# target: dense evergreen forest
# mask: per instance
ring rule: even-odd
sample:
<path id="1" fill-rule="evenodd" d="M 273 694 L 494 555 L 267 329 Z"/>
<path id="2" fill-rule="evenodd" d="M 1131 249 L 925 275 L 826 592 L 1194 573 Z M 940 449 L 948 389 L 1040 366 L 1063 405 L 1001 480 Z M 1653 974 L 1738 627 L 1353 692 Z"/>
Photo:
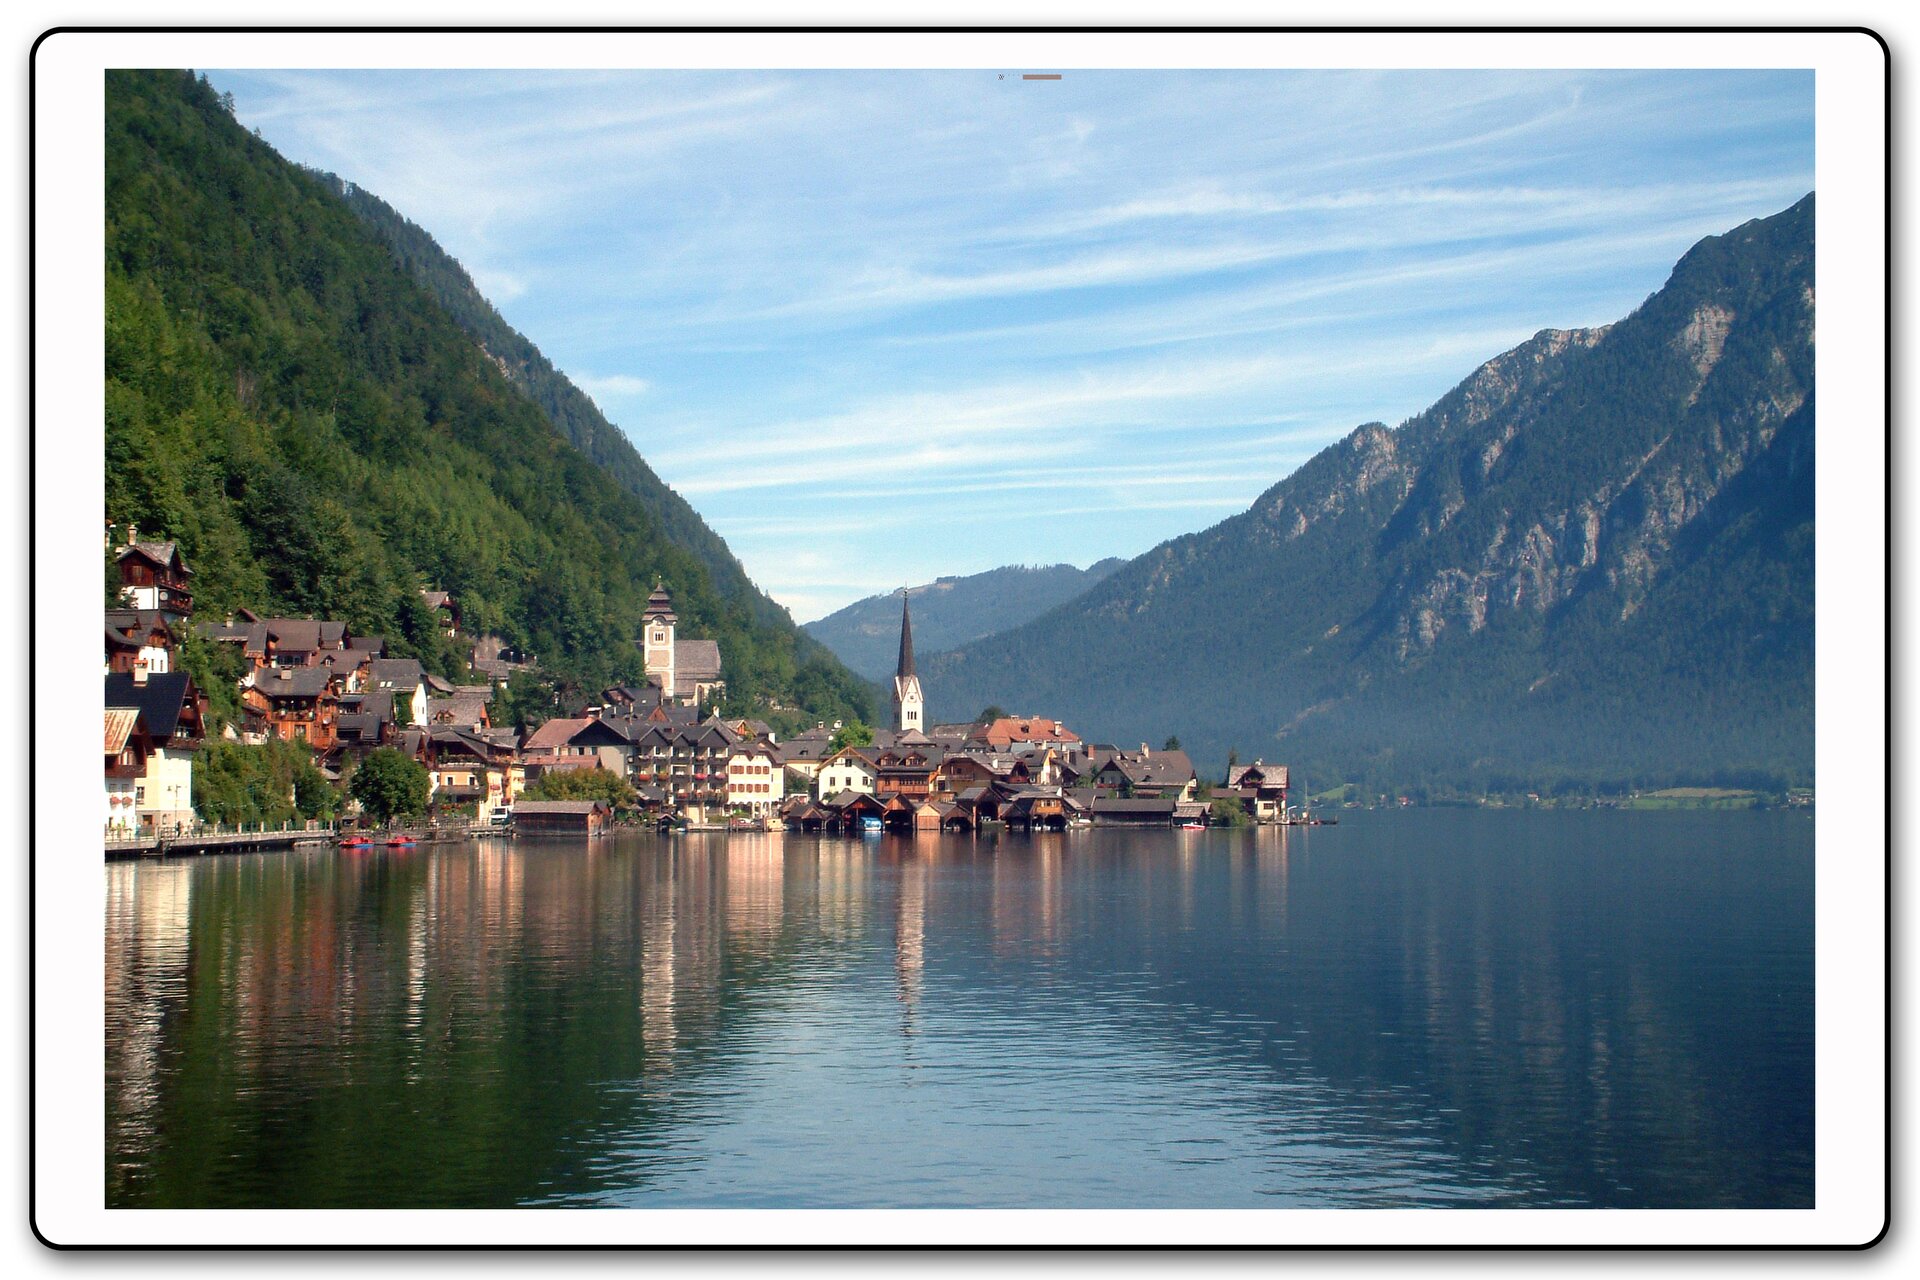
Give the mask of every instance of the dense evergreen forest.
<path id="1" fill-rule="evenodd" d="M 746 602 L 756 620 L 775 625 L 791 623 L 790 614 L 756 588 L 726 544 L 679 494 L 659 479 L 625 432 L 608 421 L 589 397 L 551 363 L 530 340 L 509 325 L 478 290 L 467 271 L 424 230 L 375 195 L 333 174 L 314 171 L 388 246 L 395 259 L 496 362 L 514 386 L 535 403 L 568 441 L 606 470 L 643 505 L 669 540 L 693 553 L 701 561 L 721 596 Z"/>
<path id="2" fill-rule="evenodd" d="M 634 638 L 645 598 L 657 578 L 670 585 L 684 635 L 716 638 L 726 659 L 731 710 L 825 717 L 870 715 L 870 689 L 754 591 L 721 590 L 688 529 L 668 530 L 658 509 L 563 436 L 346 205 L 337 186 L 291 164 L 244 130 L 205 80 L 180 71 L 112 71 L 106 81 L 106 518 L 178 541 L 195 572 L 196 607 L 202 617 L 239 609 L 340 618 L 453 675 L 463 657 L 438 637 L 417 593 L 429 585 L 458 595 L 468 632 L 495 632 L 531 654 L 563 684 L 587 691 L 641 672 Z"/>
<path id="3" fill-rule="evenodd" d="M 1289 762 L 1314 790 L 1349 781 L 1365 792 L 1427 795 L 1725 784 L 1776 789 L 1813 780 L 1813 196 L 1790 209 L 1701 242 L 1633 315 L 1601 330 L 1546 331 L 1485 365 L 1434 406 L 1394 431 L 1371 423 L 1324 451 L 1222 525 L 1158 546 L 1075 599 L 1021 627 L 920 661 L 930 705 L 967 710 L 993 699 L 1024 713 L 1059 715 L 1093 736 L 1129 744 L 1176 732 L 1200 762 L 1219 768 L 1230 754 Z"/>

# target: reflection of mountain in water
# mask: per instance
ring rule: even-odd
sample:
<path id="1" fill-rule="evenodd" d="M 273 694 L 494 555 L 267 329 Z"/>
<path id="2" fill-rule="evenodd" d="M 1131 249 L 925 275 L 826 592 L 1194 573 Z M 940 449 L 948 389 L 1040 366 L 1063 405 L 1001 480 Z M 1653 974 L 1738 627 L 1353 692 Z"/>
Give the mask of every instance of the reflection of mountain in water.
<path id="1" fill-rule="evenodd" d="M 1687 816 L 1634 815 L 1625 825 L 1434 815 L 1315 832 L 850 842 L 753 837 L 542 844 L 358 859 L 328 853 L 110 867 L 107 905 L 109 1204 L 1050 1203 L 1175 1203 L 1792 1204 L 1811 1200 L 1811 871 L 1804 838 L 1768 817 L 1730 843 L 1724 814 L 1704 837 Z M 1632 843 L 1650 832 L 1671 836 L 1671 849 Z"/>
<path id="2" fill-rule="evenodd" d="M 1473 1201 L 1496 1204 L 1663 1205 L 1806 1205 L 1812 1198 L 1812 866 L 1802 830 L 1730 831 L 1712 815 L 1677 815 L 1649 825 L 1635 815 L 1582 817 L 1439 814 L 1335 832 L 1268 829 L 1122 868 L 1068 852 L 1060 896 L 1071 906 L 1003 934 L 1002 948 L 1047 954 L 1061 935 L 1073 938 L 1074 956 L 1044 971 L 1128 1035 L 1152 1039 L 1199 1071 L 1232 1059 L 1263 1078 L 1307 1086 L 1319 1096 L 1293 1099 L 1282 1121 L 1311 1123 L 1318 1108 L 1338 1105 L 1345 1141 L 1422 1139 L 1441 1148 Z M 984 971 L 952 975 L 958 984 L 992 982 Z M 944 920 L 954 903 L 933 901 L 928 916 Z M 1132 904 L 1156 904 L 1143 921 Z M 943 962 L 969 956 L 937 948 Z"/>

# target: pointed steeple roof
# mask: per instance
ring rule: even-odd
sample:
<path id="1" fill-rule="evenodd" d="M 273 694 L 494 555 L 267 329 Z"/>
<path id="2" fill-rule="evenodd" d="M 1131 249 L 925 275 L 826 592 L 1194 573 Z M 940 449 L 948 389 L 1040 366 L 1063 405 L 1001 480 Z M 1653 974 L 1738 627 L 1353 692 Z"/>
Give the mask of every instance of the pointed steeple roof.
<path id="1" fill-rule="evenodd" d="M 898 662 L 896 676 L 901 678 L 915 676 L 914 657 L 911 631 L 910 612 L 906 589 L 902 589 L 903 606 L 902 625 Z"/>
<path id="2" fill-rule="evenodd" d="M 650 619 L 656 616 L 663 616 L 670 620 L 677 620 L 669 595 L 660 581 L 656 579 L 656 585 L 648 600 L 643 617 Z"/>

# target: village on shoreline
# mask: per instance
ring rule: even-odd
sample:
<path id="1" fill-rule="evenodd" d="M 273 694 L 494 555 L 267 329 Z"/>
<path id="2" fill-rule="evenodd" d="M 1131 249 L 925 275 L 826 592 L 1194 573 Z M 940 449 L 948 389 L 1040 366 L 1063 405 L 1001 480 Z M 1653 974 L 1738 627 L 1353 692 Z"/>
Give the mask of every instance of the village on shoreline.
<path id="1" fill-rule="evenodd" d="M 930 723 L 914 660 L 910 613 L 903 594 L 899 658 L 892 684 L 892 724 L 822 723 L 782 740 L 766 722 L 701 713 L 725 692 L 723 659 L 716 641 L 680 637 L 671 594 L 659 585 L 646 603 L 639 639 L 646 680 L 606 689 L 594 705 L 517 729 L 492 722 L 498 695 L 513 674 L 536 666 L 494 637 L 463 635 L 458 600 L 447 592 L 421 591 L 446 638 L 469 648 L 476 683 L 457 685 L 424 670 L 418 658 L 390 656 L 384 637 L 355 635 L 342 621 L 238 614 L 215 621 L 194 619 L 191 570 L 175 542 L 112 537 L 108 538 L 123 605 L 105 611 L 105 834 L 109 849 L 155 850 L 223 832 L 223 811 L 204 768 L 196 790 L 195 761 L 213 743 L 277 750 L 287 757 L 269 785 L 285 788 L 281 829 L 289 839 L 342 827 L 404 828 L 470 835 L 605 832 L 617 823 L 686 829 L 968 833 L 987 828 L 1057 830 L 1090 825 L 1185 827 L 1316 821 L 1290 806 L 1286 765 L 1232 763 L 1219 782 L 1204 784 L 1175 738 L 1160 748 L 1090 743 L 1054 718 L 995 714 L 970 723 Z M 230 656 L 238 714 L 215 730 L 207 696 L 180 662 L 188 638 Z"/>

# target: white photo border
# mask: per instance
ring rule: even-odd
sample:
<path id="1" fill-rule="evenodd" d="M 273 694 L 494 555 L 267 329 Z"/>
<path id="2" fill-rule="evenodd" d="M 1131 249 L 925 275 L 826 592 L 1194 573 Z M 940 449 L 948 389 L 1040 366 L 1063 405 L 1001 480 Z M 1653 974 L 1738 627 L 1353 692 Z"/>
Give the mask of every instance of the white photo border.
<path id="1" fill-rule="evenodd" d="M 46 34 L 34 49 L 33 670 L 34 1076 L 33 1229 L 58 1246 L 968 1245 L 1381 1246 L 1866 1246 L 1883 1232 L 1888 1216 L 1887 1014 L 1888 732 L 1888 51 L 1865 30 L 971 31 L 72 30 Z M 1816 638 L 1816 775 L 1847 800 L 1816 810 L 1816 1200 L 1812 1210 L 1321 1210 L 1003 1211 L 607 1210 L 591 1211 L 110 1210 L 105 1207 L 102 864 L 92 850 L 65 844 L 56 816 L 98 808 L 88 773 L 66 768 L 93 722 L 60 713 L 98 674 L 92 650 L 72 644 L 70 620 L 98 610 L 99 493 L 103 493 L 104 73 L 108 67 L 248 68 L 1275 68 L 1811 68 L 1815 73 L 1819 449 Z"/>

